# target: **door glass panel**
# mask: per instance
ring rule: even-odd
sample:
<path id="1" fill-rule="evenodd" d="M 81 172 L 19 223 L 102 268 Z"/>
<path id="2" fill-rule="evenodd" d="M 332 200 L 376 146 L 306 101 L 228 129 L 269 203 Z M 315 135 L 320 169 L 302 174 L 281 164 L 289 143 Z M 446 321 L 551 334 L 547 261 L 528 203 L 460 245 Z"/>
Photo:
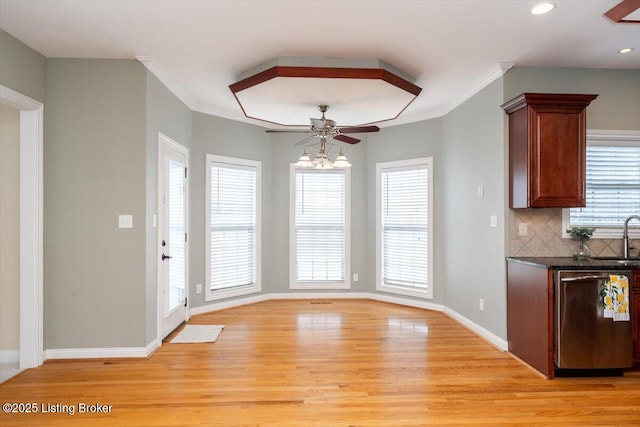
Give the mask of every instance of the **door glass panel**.
<path id="1" fill-rule="evenodd" d="M 177 307 L 184 304 L 185 294 L 185 186 L 185 169 L 184 164 L 173 159 L 169 159 L 168 207 L 167 209 L 169 229 L 169 254 L 172 258 L 168 260 L 169 262 L 169 287 L 168 310 L 172 311 Z"/>

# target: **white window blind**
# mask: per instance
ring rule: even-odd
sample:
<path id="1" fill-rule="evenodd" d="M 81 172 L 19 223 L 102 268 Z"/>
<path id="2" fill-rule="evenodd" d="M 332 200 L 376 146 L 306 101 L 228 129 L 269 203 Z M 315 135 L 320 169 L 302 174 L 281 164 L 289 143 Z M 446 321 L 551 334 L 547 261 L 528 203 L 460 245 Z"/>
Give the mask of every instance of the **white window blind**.
<path id="1" fill-rule="evenodd" d="M 609 146 L 587 145 L 586 190 L 587 206 L 583 208 L 572 208 L 569 212 L 569 226 L 573 227 L 620 228 L 627 217 L 640 214 L 640 146 Z"/>
<path id="2" fill-rule="evenodd" d="M 209 240 L 210 246 L 209 285 L 211 290 L 217 290 L 254 284 L 256 280 L 256 225 L 257 197 L 256 193 L 257 177 L 256 167 L 216 162 L 210 162 L 210 204 L 209 209 L 210 233 Z"/>
<path id="3" fill-rule="evenodd" d="M 428 281 L 429 271 L 429 208 L 428 204 L 429 196 L 429 172 L 426 165 L 381 169 L 381 186 L 382 268 L 382 284 L 426 290 L 429 285 Z"/>
<path id="4" fill-rule="evenodd" d="M 294 229 L 295 275 L 295 282 L 345 282 L 345 262 L 346 188 L 346 174 L 344 170 L 319 171 L 307 170 L 295 170 L 295 179 Z"/>

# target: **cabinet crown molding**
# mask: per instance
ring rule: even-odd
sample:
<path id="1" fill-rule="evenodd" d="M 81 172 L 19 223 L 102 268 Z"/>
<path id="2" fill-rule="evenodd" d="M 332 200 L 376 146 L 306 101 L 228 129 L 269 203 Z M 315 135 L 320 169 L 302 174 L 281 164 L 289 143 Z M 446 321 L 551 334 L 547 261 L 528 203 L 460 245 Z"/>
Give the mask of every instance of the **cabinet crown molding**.
<path id="1" fill-rule="evenodd" d="M 526 106 L 534 106 L 538 105 L 551 106 L 574 107 L 579 109 L 586 108 L 599 95 L 595 94 L 570 94 L 548 93 L 523 93 L 500 106 L 509 114 Z"/>

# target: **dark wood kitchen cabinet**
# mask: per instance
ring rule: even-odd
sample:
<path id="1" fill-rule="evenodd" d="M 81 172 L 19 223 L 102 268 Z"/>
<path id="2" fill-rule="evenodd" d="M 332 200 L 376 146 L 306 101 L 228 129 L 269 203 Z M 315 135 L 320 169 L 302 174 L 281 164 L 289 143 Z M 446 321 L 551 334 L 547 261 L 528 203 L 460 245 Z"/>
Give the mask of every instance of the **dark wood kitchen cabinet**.
<path id="1" fill-rule="evenodd" d="M 640 367 L 640 270 L 633 270 L 633 283 L 631 289 L 631 299 L 630 304 L 632 317 L 631 321 L 632 325 L 634 357 L 633 356 L 635 366 Z"/>
<path id="2" fill-rule="evenodd" d="M 586 107 L 599 95 L 571 94 L 525 93 L 501 105 L 509 116 L 509 152 L 510 208 L 549 207 L 584 207 L 586 203 L 585 193 L 586 177 Z"/>
<path id="3" fill-rule="evenodd" d="M 507 325 L 508 351 L 550 379 L 555 378 L 554 349 L 554 276 L 557 269 L 565 269 L 567 267 L 544 265 L 546 261 L 555 259 L 542 257 L 539 265 L 518 262 L 511 259 L 507 259 Z M 633 269 L 632 273 L 630 311 L 631 309 L 631 326 L 633 337 L 634 369 L 640 368 L 640 269 Z"/>
<path id="4" fill-rule="evenodd" d="M 514 262 L 507 262 L 507 325 L 508 351 L 550 379 L 554 378 L 555 374 L 554 366 L 553 319 L 553 270 L 528 265 Z"/>

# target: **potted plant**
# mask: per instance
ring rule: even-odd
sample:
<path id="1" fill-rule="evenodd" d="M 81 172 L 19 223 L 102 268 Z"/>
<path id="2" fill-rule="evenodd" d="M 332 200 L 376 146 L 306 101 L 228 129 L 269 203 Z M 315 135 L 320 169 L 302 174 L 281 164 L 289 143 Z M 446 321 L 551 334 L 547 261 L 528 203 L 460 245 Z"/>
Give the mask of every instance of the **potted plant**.
<path id="1" fill-rule="evenodd" d="M 596 228 L 580 227 L 576 227 L 571 229 L 567 230 L 573 240 L 577 240 L 579 244 L 578 252 L 574 256 L 575 259 L 579 261 L 583 261 L 590 256 L 590 252 L 588 248 L 585 243 L 590 240 Z"/>

